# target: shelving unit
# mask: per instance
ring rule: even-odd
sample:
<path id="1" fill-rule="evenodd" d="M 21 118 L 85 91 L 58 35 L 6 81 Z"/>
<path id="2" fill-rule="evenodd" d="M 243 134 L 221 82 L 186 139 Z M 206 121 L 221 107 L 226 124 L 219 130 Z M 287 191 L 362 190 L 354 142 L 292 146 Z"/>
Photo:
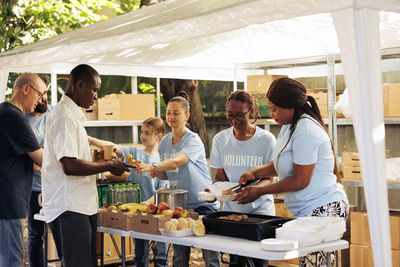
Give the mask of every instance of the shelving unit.
<path id="1" fill-rule="evenodd" d="M 138 135 L 139 137 L 138 131 L 138 127 L 143 124 L 143 120 L 131 120 L 127 121 L 85 121 L 84 124 L 85 127 L 112 127 L 123 126 L 132 127 L 132 137 L 133 143 L 138 143 Z"/>
<path id="2" fill-rule="evenodd" d="M 339 54 L 328 54 L 330 55 L 317 56 L 292 59 L 247 63 L 237 64 L 235 70 L 237 72 L 241 70 L 254 70 L 255 74 L 287 74 L 285 71 L 289 72 L 294 69 L 299 73 L 301 71 L 308 74 L 305 77 L 327 76 L 328 105 L 328 118 L 324 120 L 328 127 L 329 133 L 333 141 L 336 154 L 338 150 L 337 125 L 352 125 L 352 119 L 336 118 L 336 111 L 334 107 L 336 100 L 336 74 L 343 74 L 343 71 Z M 382 65 L 382 71 L 400 71 L 400 48 L 381 49 Z M 266 129 L 269 129 L 270 125 L 277 125 L 272 119 L 262 119 L 255 122 L 259 125 L 264 125 Z M 384 118 L 385 124 L 400 124 L 400 118 Z M 237 88 L 235 81 L 234 83 L 235 89 Z M 268 71 L 272 71 L 274 73 L 268 73 Z M 275 73 L 278 69 L 279 73 Z M 248 86 L 245 83 L 245 88 Z M 303 77 L 300 75 L 297 77 Z"/>

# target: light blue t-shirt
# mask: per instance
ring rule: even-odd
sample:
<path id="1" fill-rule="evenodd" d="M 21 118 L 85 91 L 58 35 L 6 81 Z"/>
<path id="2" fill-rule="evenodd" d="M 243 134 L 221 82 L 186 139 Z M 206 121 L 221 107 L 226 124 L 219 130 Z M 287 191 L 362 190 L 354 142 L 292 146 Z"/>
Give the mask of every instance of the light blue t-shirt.
<path id="1" fill-rule="evenodd" d="M 233 131 L 233 126 L 220 132 L 214 136 L 210 159 L 210 167 L 224 170 L 230 182 L 238 182 L 241 175 L 245 172 L 251 169 L 265 164 L 271 161 L 276 142 L 275 138 L 271 133 L 256 126 L 256 130 L 253 136 L 249 139 L 245 141 L 241 141 L 235 138 Z M 242 205 L 232 201 L 226 202 L 224 204 L 224 211 L 232 211 L 244 213 L 252 213 L 268 215 L 275 215 L 275 211 L 273 197 L 272 195 L 263 195 L 263 196 L 251 203 Z"/>
<path id="2" fill-rule="evenodd" d="M 25 115 L 29 121 L 29 122 L 36 137 L 40 146 L 44 145 L 45 130 L 46 122 L 47 118 L 53 107 L 49 105 L 47 110 L 45 113 L 38 117 L 27 114 Z M 38 192 L 42 192 L 41 185 L 41 181 L 40 172 L 34 172 L 33 176 L 32 187 L 32 191 Z"/>
<path id="3" fill-rule="evenodd" d="M 170 181 L 177 181 L 177 188 L 187 190 L 187 209 L 194 209 L 202 206 L 206 206 L 214 208 L 218 208 L 219 202 L 212 203 L 208 203 L 200 199 L 197 192 L 202 192 L 211 186 L 212 182 L 210 178 L 206 159 L 204 146 L 199 136 L 195 133 L 186 128 L 184 135 L 178 143 L 172 145 L 172 134 L 171 132 L 165 135 L 162 139 L 159 146 L 160 159 L 162 161 L 173 158 L 176 154 L 180 152 L 186 155 L 190 159 L 190 161 L 174 170 L 166 171 L 166 175 Z"/>
<path id="4" fill-rule="evenodd" d="M 165 180 L 161 180 L 157 178 L 151 178 L 148 173 L 139 174 L 133 170 L 131 170 L 130 174 L 127 180 L 133 182 L 138 183 L 141 191 L 141 201 L 147 200 L 152 197 L 155 191 L 161 187 L 169 186 L 169 181 Z M 155 154 L 151 155 L 146 152 L 144 147 L 139 147 L 131 146 L 127 147 L 121 146 L 122 155 L 126 158 L 126 155 L 130 153 L 136 160 L 140 160 L 144 163 L 156 163 L 160 161 L 159 154 Z"/>
<path id="5" fill-rule="evenodd" d="M 315 209 L 326 204 L 337 201 L 348 199 L 341 185 L 337 183 L 337 176 L 333 173 L 334 165 L 334 156 L 329 137 L 325 130 L 311 117 L 307 114 L 303 114 L 299 120 L 291 138 L 285 149 L 280 153 L 285 146 L 290 134 L 290 124 L 283 126 L 278 137 L 276 147 L 273 156 L 274 165 L 280 180 L 293 175 L 293 163 L 300 165 L 307 165 L 316 164 L 309 185 L 303 189 L 293 192 L 285 194 L 285 204 L 289 210 L 295 217 L 306 216 Z M 280 152 L 279 160 L 277 157 Z"/>

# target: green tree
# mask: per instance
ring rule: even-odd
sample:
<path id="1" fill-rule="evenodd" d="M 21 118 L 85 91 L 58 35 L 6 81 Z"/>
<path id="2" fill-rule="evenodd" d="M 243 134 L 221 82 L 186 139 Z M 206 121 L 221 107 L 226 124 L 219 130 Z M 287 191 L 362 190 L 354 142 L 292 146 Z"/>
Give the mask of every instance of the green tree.
<path id="1" fill-rule="evenodd" d="M 104 7 L 108 7 L 114 9 L 118 13 L 122 13 L 117 2 L 110 0 L 71 0 L 67 1 L 59 0 L 2 0 L 0 12 L 0 35 L 4 37 L 0 41 L 0 51 L 2 52 L 13 49 L 20 46 L 48 38 L 91 24 L 107 19 L 107 16 L 97 13 Z"/>

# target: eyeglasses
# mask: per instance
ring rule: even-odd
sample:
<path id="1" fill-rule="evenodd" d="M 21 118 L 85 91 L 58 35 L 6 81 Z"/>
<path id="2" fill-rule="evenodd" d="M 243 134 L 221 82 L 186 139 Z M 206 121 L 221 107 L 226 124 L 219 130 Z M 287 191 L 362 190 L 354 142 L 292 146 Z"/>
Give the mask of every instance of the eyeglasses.
<path id="1" fill-rule="evenodd" d="M 226 113 L 226 117 L 229 121 L 233 121 L 235 118 L 240 121 L 245 119 L 246 114 L 250 112 L 251 109 L 247 109 L 249 110 L 242 114 L 233 115 Z"/>
<path id="2" fill-rule="evenodd" d="M 30 84 L 28 82 L 28 84 L 31 88 L 35 90 L 38 95 L 38 100 L 41 100 L 45 94 L 47 92 L 42 93 Z"/>

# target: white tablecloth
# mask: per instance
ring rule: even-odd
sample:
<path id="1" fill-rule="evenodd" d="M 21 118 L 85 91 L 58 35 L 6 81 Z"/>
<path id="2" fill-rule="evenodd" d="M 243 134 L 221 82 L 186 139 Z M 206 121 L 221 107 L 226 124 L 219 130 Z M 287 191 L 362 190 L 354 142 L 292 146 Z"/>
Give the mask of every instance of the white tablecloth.
<path id="1" fill-rule="evenodd" d="M 261 242 L 248 240 L 240 238 L 229 237 L 220 235 L 208 234 L 202 237 L 190 236 L 177 238 L 160 235 L 156 235 L 130 231 L 125 231 L 104 227 L 98 227 L 99 232 L 109 233 L 122 236 L 130 236 L 134 238 L 144 239 L 170 243 L 217 251 L 249 257 L 267 260 L 281 260 L 297 258 L 306 255 L 311 252 L 318 251 L 334 251 L 348 248 L 349 246 L 348 242 L 344 240 L 339 240 L 331 242 L 317 244 L 313 246 L 296 249 L 296 250 L 280 252 L 272 251 L 265 251 L 261 249 Z"/>

